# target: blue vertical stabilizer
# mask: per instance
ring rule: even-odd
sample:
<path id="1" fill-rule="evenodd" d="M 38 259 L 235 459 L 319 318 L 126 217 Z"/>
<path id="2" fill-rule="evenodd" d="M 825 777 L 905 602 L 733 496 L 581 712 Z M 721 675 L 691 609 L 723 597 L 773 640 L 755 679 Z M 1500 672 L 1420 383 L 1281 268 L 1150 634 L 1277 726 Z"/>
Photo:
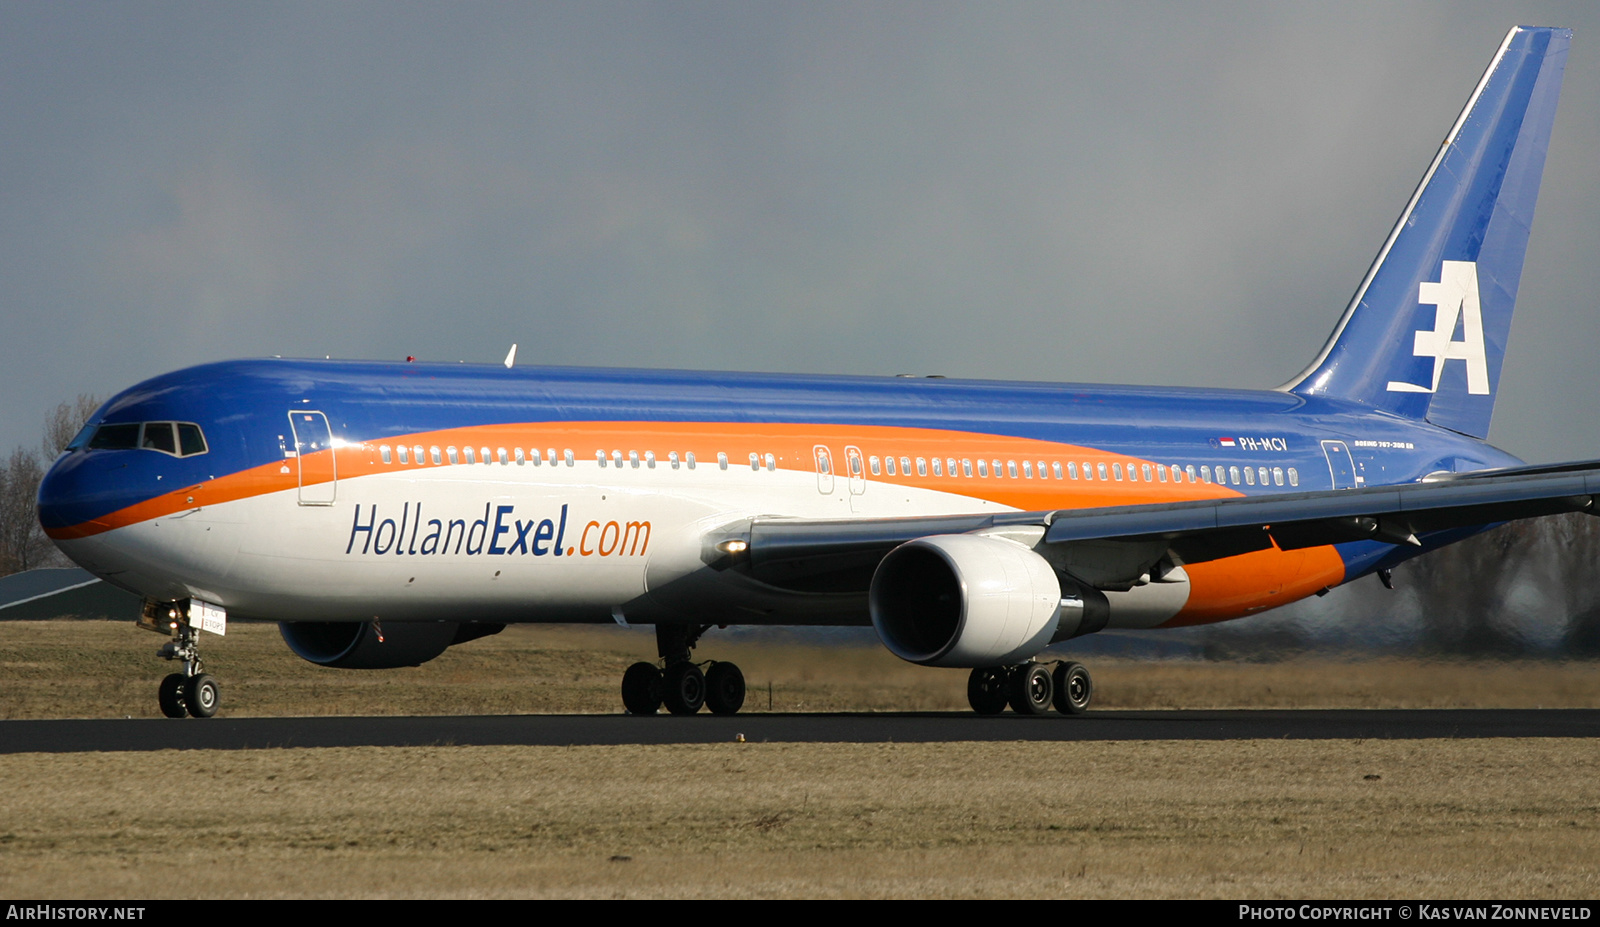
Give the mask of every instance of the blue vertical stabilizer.
<path id="1" fill-rule="evenodd" d="M 1347 399 L 1480 438 L 1487 436 L 1571 34 L 1567 29 L 1517 26 L 1508 34 L 1352 300 L 1338 328 L 1311 367 L 1283 388 L 1299 394 Z"/>

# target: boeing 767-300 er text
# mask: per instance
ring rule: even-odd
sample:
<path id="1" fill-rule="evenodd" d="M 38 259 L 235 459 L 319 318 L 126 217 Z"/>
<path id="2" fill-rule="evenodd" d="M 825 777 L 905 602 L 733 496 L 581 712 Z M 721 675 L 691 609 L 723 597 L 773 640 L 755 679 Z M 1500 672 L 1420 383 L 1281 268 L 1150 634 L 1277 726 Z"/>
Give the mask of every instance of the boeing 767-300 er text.
<path id="1" fill-rule="evenodd" d="M 42 481 L 38 518 L 58 547 L 88 570 L 145 598 L 143 626 L 171 635 L 161 654 L 184 662 L 160 687 L 167 716 L 214 714 L 219 690 L 198 657 L 199 631 L 224 632 L 228 617 L 275 620 L 295 654 L 326 667 L 379 668 L 415 665 L 513 622 L 653 623 L 661 662 L 634 664 L 622 678 L 622 702 L 635 713 L 739 710 L 744 678 L 731 662 L 693 663 L 690 653 L 705 630 L 719 625 L 871 625 L 893 654 L 922 665 L 972 668 L 968 693 L 974 710 L 1081 713 L 1091 701 L 1090 677 L 1078 663 L 1033 661 L 1051 643 L 1109 628 L 1175 627 L 1238 618 L 1309 596 L 1512 519 L 1599 508 L 1600 462 L 1531 467 L 1485 443 L 1569 42 L 1568 30 L 1519 27 L 1508 34 L 1320 354 L 1296 380 L 1276 390 L 1169 389 L 951 380 L 265 359 L 204 364 L 142 382 L 107 401 Z"/>

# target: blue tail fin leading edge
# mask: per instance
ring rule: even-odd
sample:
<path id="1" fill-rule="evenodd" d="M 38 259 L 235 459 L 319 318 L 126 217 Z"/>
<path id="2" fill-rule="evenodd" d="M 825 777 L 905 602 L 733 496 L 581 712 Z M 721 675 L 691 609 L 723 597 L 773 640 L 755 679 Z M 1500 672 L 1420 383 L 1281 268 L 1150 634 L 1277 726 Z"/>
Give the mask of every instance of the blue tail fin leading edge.
<path id="1" fill-rule="evenodd" d="M 1571 35 L 1566 29 L 1516 27 L 1507 36 L 1353 298 L 1337 329 L 1310 368 L 1283 388 L 1296 393 L 1349 400 L 1480 438 L 1487 436 Z"/>

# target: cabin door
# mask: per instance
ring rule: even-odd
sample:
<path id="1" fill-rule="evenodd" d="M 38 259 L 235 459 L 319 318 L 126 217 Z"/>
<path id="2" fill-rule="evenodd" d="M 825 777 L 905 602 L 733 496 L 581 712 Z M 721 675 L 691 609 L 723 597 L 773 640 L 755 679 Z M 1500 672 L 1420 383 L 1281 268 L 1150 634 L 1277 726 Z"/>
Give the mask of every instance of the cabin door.
<path id="1" fill-rule="evenodd" d="M 1356 488 L 1365 481 L 1357 473 L 1354 462 L 1346 444 L 1342 441 L 1324 440 L 1321 445 L 1329 465 L 1333 489 L 1349 489 Z"/>
<path id="2" fill-rule="evenodd" d="M 333 505 L 335 500 L 337 475 L 331 431 L 325 415 L 321 411 L 292 410 L 289 414 L 294 440 L 294 455 L 297 459 L 299 479 L 299 505 Z"/>
<path id="3" fill-rule="evenodd" d="M 817 475 L 819 492 L 825 495 L 834 493 L 834 469 L 830 449 L 823 445 L 815 445 L 814 450 L 814 457 Z"/>

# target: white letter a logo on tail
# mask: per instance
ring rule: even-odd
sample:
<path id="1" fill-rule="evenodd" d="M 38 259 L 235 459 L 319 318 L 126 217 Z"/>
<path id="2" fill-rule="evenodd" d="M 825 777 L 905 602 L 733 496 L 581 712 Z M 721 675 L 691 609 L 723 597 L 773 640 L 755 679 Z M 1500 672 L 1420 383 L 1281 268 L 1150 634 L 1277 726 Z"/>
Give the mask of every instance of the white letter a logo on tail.
<path id="1" fill-rule="evenodd" d="M 1440 282 L 1423 282 L 1420 286 L 1419 303 L 1435 305 L 1435 324 L 1432 330 L 1420 330 L 1415 333 L 1414 356 L 1433 358 L 1432 384 L 1428 386 L 1389 380 L 1386 390 L 1394 392 L 1433 393 L 1437 390 L 1446 360 L 1455 359 L 1466 362 L 1468 393 L 1475 395 L 1488 395 L 1490 390 L 1481 313 L 1478 281 L 1475 262 L 1442 261 Z M 1458 319 L 1462 322 L 1463 341 L 1451 341 Z"/>

